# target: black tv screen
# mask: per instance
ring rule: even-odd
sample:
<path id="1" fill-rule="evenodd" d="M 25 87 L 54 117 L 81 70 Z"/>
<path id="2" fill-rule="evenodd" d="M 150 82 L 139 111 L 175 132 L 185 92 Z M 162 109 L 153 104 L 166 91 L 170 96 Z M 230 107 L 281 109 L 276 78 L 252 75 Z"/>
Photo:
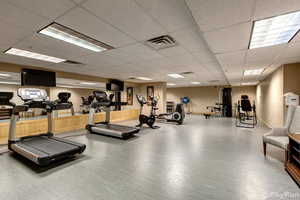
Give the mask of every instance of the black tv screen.
<path id="1" fill-rule="evenodd" d="M 40 70 L 26 69 L 22 69 L 21 76 L 21 85 L 24 86 L 40 86 L 55 87 L 56 85 L 56 76 L 55 72 L 44 71 Z"/>
<path id="2" fill-rule="evenodd" d="M 110 91 L 123 91 L 124 89 L 124 82 L 120 80 L 112 79 L 114 80 L 110 80 L 106 85 L 106 89 Z"/>

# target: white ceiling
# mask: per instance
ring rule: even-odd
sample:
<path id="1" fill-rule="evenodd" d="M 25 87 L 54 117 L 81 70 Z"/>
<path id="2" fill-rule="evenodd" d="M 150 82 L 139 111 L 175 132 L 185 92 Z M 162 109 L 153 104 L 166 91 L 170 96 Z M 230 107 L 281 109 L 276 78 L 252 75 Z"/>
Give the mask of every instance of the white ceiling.
<path id="1" fill-rule="evenodd" d="M 215 85 L 234 84 L 258 80 L 263 77 L 243 78 L 243 70 L 264 67 L 270 68 L 264 72 L 264 76 L 269 73 L 282 63 L 296 62 L 300 61 L 300 36 L 296 37 L 290 44 L 251 50 L 248 50 L 251 29 L 253 20 L 264 18 L 300 9 L 300 0 L 178 0 L 54 0 L 50 1 L 42 0 L 1 0 L 0 5 L 0 52 L 0 61 L 42 67 L 49 69 L 111 78 L 128 79 L 135 76 L 143 76 L 152 78 L 154 82 L 163 81 L 175 83 L 179 86 L 191 86 L 190 82 L 198 81 L 206 85 Z M 38 34 L 37 31 L 54 21 L 60 23 L 86 35 L 115 47 L 115 49 L 99 53 L 94 52 Z M 1 53 L 10 47 L 14 47 L 84 63 L 82 65 L 54 64 L 5 54 Z M 165 34 L 169 34 L 178 42 L 178 46 L 167 49 L 156 51 L 144 45 L 145 40 Z M 192 70 L 195 74 L 188 75 L 183 79 L 173 79 L 167 76 L 168 73 L 180 73 Z M 216 79 L 219 82 L 211 82 Z"/>
<path id="2" fill-rule="evenodd" d="M 260 80 L 273 71 L 282 64 L 300 62 L 300 35 L 296 36 L 289 44 L 280 45 L 249 50 L 248 46 L 250 38 L 252 25 L 253 21 L 270 17 L 294 11 L 300 10 L 300 0 L 211 0 L 186 0 L 187 3 L 202 34 L 207 42 L 210 49 L 214 54 L 224 71 L 228 80 L 232 84 Z M 243 77 L 243 70 L 248 69 L 262 68 L 266 68 L 263 75 L 258 77 Z"/>

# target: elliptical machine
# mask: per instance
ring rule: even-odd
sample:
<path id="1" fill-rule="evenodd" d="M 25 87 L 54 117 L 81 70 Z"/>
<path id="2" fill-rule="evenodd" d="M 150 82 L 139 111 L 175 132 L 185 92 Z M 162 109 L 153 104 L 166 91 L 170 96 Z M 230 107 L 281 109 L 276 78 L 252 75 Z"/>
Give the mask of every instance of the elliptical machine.
<path id="1" fill-rule="evenodd" d="M 137 127 L 141 127 L 144 125 L 142 124 L 147 124 L 150 128 L 155 129 L 159 128 L 159 126 L 154 126 L 155 120 L 156 122 L 155 110 L 157 110 L 156 104 L 157 106 L 157 99 L 156 101 L 154 97 L 151 97 L 151 111 L 149 116 L 142 114 L 143 107 L 146 103 L 147 105 L 147 101 L 144 96 L 138 95 L 136 95 L 136 97 L 141 106 L 139 118 L 139 125 L 138 123 Z"/>
<path id="2" fill-rule="evenodd" d="M 175 112 L 167 113 L 165 113 L 157 115 L 157 119 L 166 120 L 164 121 L 170 122 L 174 122 L 178 124 L 179 125 L 183 124 L 184 119 L 185 117 L 185 113 L 183 104 L 179 103 L 180 104 L 176 104 Z"/>

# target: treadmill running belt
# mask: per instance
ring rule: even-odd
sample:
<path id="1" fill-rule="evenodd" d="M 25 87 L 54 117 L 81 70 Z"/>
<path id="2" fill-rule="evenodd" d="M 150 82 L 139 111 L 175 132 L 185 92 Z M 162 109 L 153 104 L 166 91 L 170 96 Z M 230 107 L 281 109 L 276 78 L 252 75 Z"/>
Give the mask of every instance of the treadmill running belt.
<path id="1" fill-rule="evenodd" d="M 61 154 L 63 152 L 73 151 L 74 150 L 79 148 L 77 146 L 66 143 L 65 142 L 57 141 L 46 136 L 42 136 L 44 137 L 34 137 L 22 140 L 19 144 L 24 147 L 25 146 L 27 146 L 31 148 L 41 152 L 50 156 L 53 156 Z"/>
<path id="2" fill-rule="evenodd" d="M 128 138 L 139 131 L 139 129 L 132 127 L 122 125 L 112 124 L 103 124 L 99 123 L 90 127 L 90 129 L 92 133 L 105 135 L 117 137 L 125 139 L 126 138 Z"/>

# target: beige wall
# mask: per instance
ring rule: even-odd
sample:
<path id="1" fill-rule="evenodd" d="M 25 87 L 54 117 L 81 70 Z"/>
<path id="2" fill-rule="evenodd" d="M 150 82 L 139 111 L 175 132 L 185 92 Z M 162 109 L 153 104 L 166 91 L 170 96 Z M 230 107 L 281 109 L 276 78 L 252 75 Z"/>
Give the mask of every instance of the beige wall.
<path id="1" fill-rule="evenodd" d="M 156 112 L 157 114 L 162 113 L 164 113 L 166 109 L 165 110 L 166 104 L 166 83 L 158 82 L 160 83 L 156 83 L 142 84 L 136 87 L 136 92 L 135 94 L 143 95 L 146 99 L 147 95 L 147 87 L 149 86 L 153 86 L 154 88 L 154 96 L 156 96 L 160 99 L 158 99 L 158 103 L 157 105 L 158 109 Z M 150 112 L 150 106 L 145 105 L 143 109 L 143 114 L 144 114 L 148 115 Z M 136 97 L 134 97 L 134 98 L 136 102 Z M 137 103 L 138 107 L 140 107 L 139 103 L 138 105 Z"/>
<path id="2" fill-rule="evenodd" d="M 265 79 L 258 84 L 257 89 L 257 110 L 258 118 L 266 124 L 267 126 L 272 127 L 278 127 L 283 125 L 284 117 L 284 109 L 283 100 L 284 102 L 283 93 L 283 71 L 284 71 L 283 67 L 280 67 Z"/>
<path id="3" fill-rule="evenodd" d="M 239 87 L 232 87 L 232 100 L 233 104 L 237 103 L 241 98 L 241 95 L 248 95 L 251 102 L 251 103 L 255 101 L 256 103 L 256 86 L 241 86 Z"/>
<path id="4" fill-rule="evenodd" d="M 283 92 L 284 94 L 288 92 L 292 92 L 297 94 L 300 95 L 300 63 L 294 63 L 296 64 L 292 64 L 284 65 L 284 87 Z"/>
<path id="5" fill-rule="evenodd" d="M 219 96 L 221 96 L 219 94 L 221 87 L 183 87 L 181 88 L 168 88 L 167 91 L 167 101 L 172 101 L 178 103 L 180 102 L 180 98 L 184 97 L 185 96 L 189 97 L 191 101 L 189 111 L 196 113 L 206 112 L 207 111 L 206 107 L 209 106 L 215 105 L 216 102 L 220 102 Z M 236 103 L 242 94 L 246 94 L 250 96 L 249 97 L 251 101 L 256 99 L 256 90 L 254 86 L 243 86 L 241 87 L 232 87 L 232 98 L 233 106 L 235 102 Z"/>
<path id="6" fill-rule="evenodd" d="M 71 93 L 70 101 L 73 103 L 74 111 L 76 112 L 80 112 L 80 106 L 82 102 L 81 97 L 83 96 L 85 97 L 91 95 L 93 90 L 91 89 L 85 89 L 71 88 L 67 88 L 53 87 L 55 88 L 50 88 L 50 100 L 56 100 L 57 98 L 58 93 L 63 92 L 67 92 Z"/>
<path id="7" fill-rule="evenodd" d="M 186 112 L 198 113 L 207 111 L 206 107 L 210 105 L 214 105 L 218 101 L 219 97 L 219 88 L 217 87 L 184 87 L 180 88 L 167 88 L 167 101 L 172 101 L 177 103 L 181 103 L 181 98 L 186 96 L 190 98 L 190 107 L 187 109 L 186 107 Z"/>

